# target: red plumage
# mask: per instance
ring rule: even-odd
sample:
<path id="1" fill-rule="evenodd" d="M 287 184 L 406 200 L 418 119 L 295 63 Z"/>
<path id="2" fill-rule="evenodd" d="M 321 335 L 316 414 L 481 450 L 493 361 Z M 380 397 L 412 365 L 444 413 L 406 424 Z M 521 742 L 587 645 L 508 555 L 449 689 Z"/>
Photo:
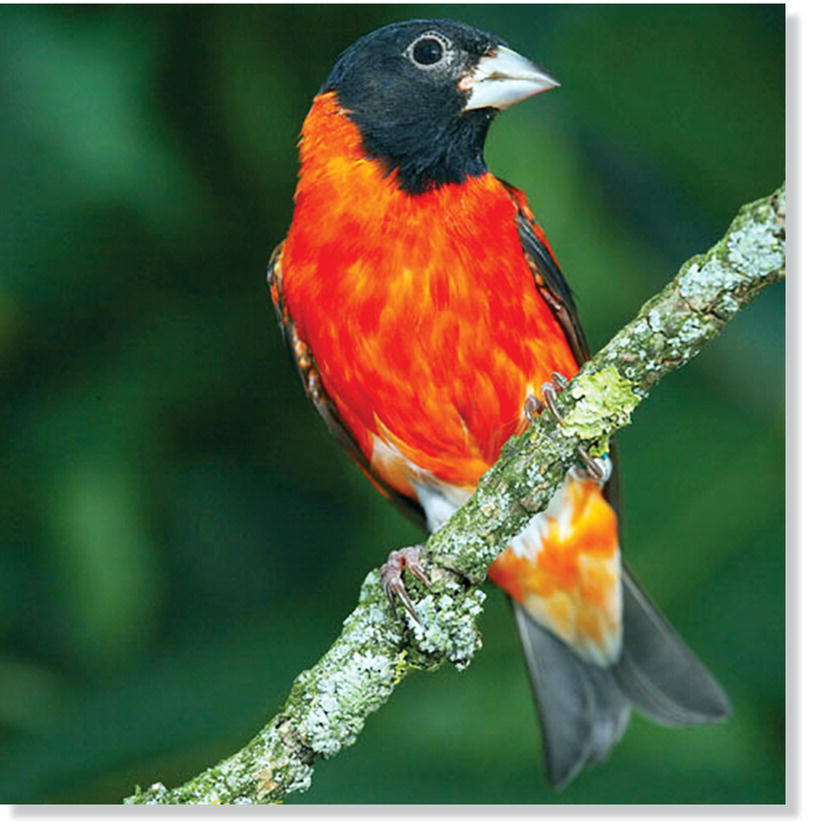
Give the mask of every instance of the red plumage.
<path id="1" fill-rule="evenodd" d="M 554 370 L 571 377 L 577 364 L 564 334 L 533 282 L 517 230 L 516 193 L 490 174 L 414 196 L 400 190 L 393 175 L 385 176 L 378 162 L 366 159 L 358 129 L 342 112 L 334 93 L 318 97 L 302 129 L 302 161 L 293 225 L 281 253 L 286 306 L 319 365 L 325 389 L 369 460 L 373 449 L 373 435 L 386 436 L 414 463 L 449 483 L 471 487 L 496 459 L 505 440 L 524 427 L 523 405 L 529 393 L 549 381 Z M 387 480 L 405 495 L 416 495 L 403 480 Z"/>
<path id="2" fill-rule="evenodd" d="M 508 438 L 526 429 L 525 403 L 558 373 L 569 379 L 588 355 L 575 307 L 550 246 L 523 193 L 489 174 L 482 159 L 482 144 L 496 109 L 556 85 L 550 77 L 487 33 L 453 21 L 416 21 L 390 26 L 366 36 L 341 56 L 302 126 L 301 165 L 290 232 L 273 256 L 270 271 L 272 297 L 307 391 L 330 428 L 378 489 L 436 529 L 467 499 Z M 561 786 L 585 765 L 603 760 L 623 733 L 632 703 L 656 720 L 678 725 L 716 721 L 729 712 L 724 693 L 621 566 L 616 515 L 598 483 L 574 466 L 544 512 L 532 517 L 493 564 L 488 575 L 511 596 L 544 731 L 548 775 L 553 785 Z"/>

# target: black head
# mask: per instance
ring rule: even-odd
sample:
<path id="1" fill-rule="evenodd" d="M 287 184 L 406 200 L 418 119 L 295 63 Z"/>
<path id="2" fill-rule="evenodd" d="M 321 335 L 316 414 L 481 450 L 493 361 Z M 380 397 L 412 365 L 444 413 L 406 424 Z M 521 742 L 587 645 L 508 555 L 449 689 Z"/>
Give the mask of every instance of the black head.
<path id="1" fill-rule="evenodd" d="M 483 147 L 488 127 L 496 112 L 511 103 L 557 85 L 550 76 L 508 48 L 502 39 L 466 24 L 449 20 L 412 20 L 383 27 L 359 39 L 340 56 L 320 92 L 336 91 L 340 102 L 360 129 L 366 152 L 386 165 L 388 170 L 396 170 L 401 189 L 414 194 L 485 173 Z"/>

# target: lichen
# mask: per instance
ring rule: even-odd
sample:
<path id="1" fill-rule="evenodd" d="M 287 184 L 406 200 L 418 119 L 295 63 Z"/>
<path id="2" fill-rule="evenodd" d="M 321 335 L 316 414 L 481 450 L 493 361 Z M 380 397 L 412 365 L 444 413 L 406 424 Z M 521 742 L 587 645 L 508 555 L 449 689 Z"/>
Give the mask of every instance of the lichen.
<path id="1" fill-rule="evenodd" d="M 704 263 L 694 263 L 678 278 L 678 285 L 681 296 L 693 311 L 700 313 L 716 310 L 712 304 L 714 299 L 723 296 L 730 296 L 741 284 L 743 280 L 742 276 L 724 265 L 719 259 L 713 257 Z"/>
<path id="2" fill-rule="evenodd" d="M 394 666 L 387 657 L 370 652 L 346 654 L 345 659 L 336 661 L 330 674 L 322 677 L 315 682 L 312 690 L 306 694 L 304 702 L 306 712 L 298 728 L 305 742 L 316 752 L 326 757 L 336 754 L 342 747 L 352 744 L 361 730 L 368 712 L 386 699 L 394 682 Z"/>
<path id="3" fill-rule="evenodd" d="M 586 441 L 596 440 L 609 432 L 628 424 L 630 420 L 630 415 L 641 399 L 635 392 L 633 383 L 621 375 L 616 367 L 612 365 L 593 373 L 581 376 L 572 383 L 570 391 L 577 403 L 566 416 L 561 430 L 567 435 Z"/>
<path id="4" fill-rule="evenodd" d="M 738 228 L 730 233 L 727 245 L 728 258 L 732 266 L 742 273 L 754 278 L 781 268 L 785 260 L 784 241 L 778 237 L 779 224 L 776 218 L 766 214 L 762 222 L 745 222 Z M 775 221 L 767 221 L 772 217 Z"/>
<path id="5" fill-rule="evenodd" d="M 482 612 L 485 595 L 481 590 L 474 590 L 462 596 L 454 596 L 449 593 L 438 595 L 427 595 L 416 604 L 415 608 L 421 622 L 418 622 L 408 615 L 408 624 L 420 651 L 448 660 L 459 670 L 465 669 L 481 646 L 481 639 L 475 623 L 476 617 Z"/>

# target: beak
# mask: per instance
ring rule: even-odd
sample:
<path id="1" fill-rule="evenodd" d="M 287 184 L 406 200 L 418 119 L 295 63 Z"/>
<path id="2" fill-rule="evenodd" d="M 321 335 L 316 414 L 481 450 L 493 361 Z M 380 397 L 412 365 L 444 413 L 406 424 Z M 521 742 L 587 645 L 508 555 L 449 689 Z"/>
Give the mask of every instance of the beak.
<path id="1" fill-rule="evenodd" d="M 535 95 L 555 88 L 560 85 L 555 79 L 532 62 L 516 52 L 504 46 L 498 46 L 495 51 L 483 57 L 469 74 L 460 81 L 459 88 L 464 91 L 472 90 L 464 111 L 486 108 L 504 109 L 513 104 Z"/>

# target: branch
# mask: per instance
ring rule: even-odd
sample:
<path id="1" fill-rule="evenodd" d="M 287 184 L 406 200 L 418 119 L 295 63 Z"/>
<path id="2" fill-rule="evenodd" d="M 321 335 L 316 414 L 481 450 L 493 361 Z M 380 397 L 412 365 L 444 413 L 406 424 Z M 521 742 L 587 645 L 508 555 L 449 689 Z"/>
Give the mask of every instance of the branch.
<path id="1" fill-rule="evenodd" d="M 125 800 L 130 804 L 281 803 L 288 794 L 309 789 L 316 759 L 331 757 L 355 741 L 368 716 L 384 704 L 398 683 L 414 670 L 433 670 L 448 661 L 462 671 L 481 644 L 475 621 L 486 596 L 475 586 L 485 578 L 489 566 L 530 517 L 543 510 L 577 456 L 577 446 L 588 443 L 594 456 L 607 451 L 610 437 L 629 422 L 632 412 L 662 377 L 685 364 L 766 286 L 785 278 L 785 198 L 783 186 L 771 196 L 743 207 L 722 239 L 705 254 L 689 259 L 670 283 L 582 369 L 556 401 L 565 422 L 560 426 L 544 411 L 529 430 L 507 442 L 497 463 L 485 474 L 472 498 L 426 542 L 427 569 L 433 586 L 430 594 L 415 580 L 410 585 L 421 624 L 402 611 L 392 612 L 382 591 L 377 570 L 369 573 L 362 586 L 358 606 L 345 621 L 340 636 L 316 665 L 298 676 L 282 709 L 242 750 L 173 790 L 157 783 Z"/>

